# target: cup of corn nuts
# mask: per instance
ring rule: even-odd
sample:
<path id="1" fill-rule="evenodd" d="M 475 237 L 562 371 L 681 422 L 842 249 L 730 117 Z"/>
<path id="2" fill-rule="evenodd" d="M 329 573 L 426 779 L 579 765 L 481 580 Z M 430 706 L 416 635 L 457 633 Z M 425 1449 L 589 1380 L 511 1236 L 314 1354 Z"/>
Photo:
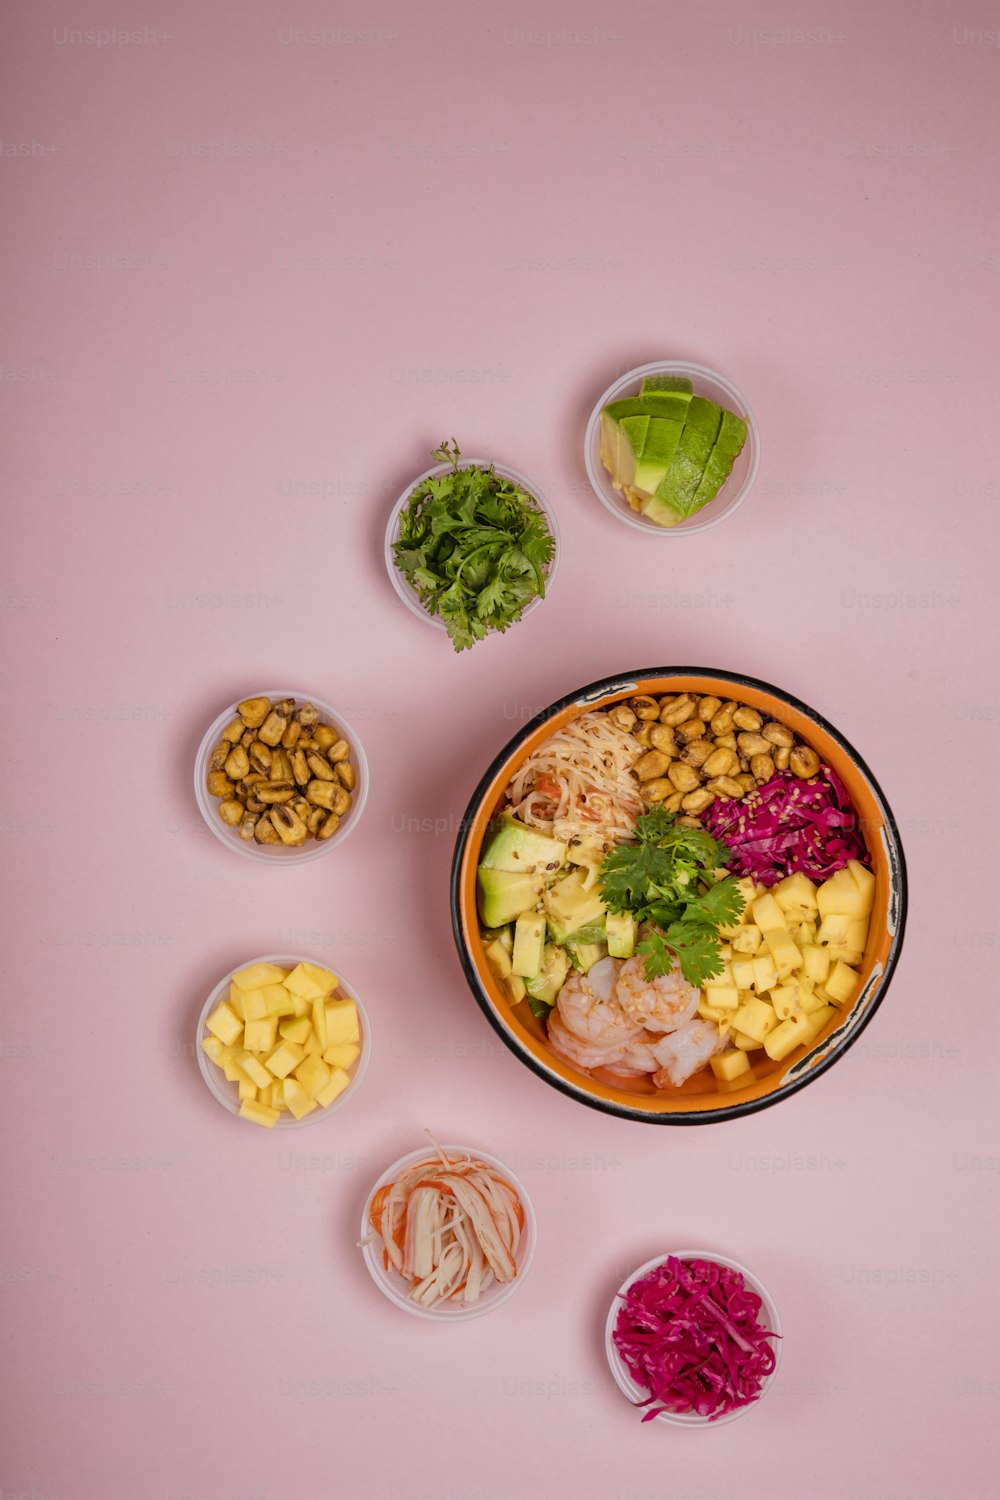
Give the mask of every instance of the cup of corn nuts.
<path id="1" fill-rule="evenodd" d="M 359 820 L 367 797 L 369 777 L 367 761 L 358 736 L 344 717 L 321 698 L 294 690 L 263 690 L 227 707 L 207 730 L 196 756 L 194 776 L 196 801 L 209 828 L 230 850 L 255 860 L 291 864 L 314 860 L 343 841 Z"/>

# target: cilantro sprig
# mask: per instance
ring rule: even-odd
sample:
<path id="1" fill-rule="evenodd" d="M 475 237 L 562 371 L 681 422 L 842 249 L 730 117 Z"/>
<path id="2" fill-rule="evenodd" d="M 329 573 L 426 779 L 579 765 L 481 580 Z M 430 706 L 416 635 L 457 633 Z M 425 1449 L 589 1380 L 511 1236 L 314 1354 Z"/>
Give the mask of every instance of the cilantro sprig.
<path id="1" fill-rule="evenodd" d="M 542 509 L 530 494 L 509 478 L 496 474 L 494 466 L 460 467 L 460 450 L 454 438 L 433 451 L 434 459 L 451 465 L 451 472 L 426 480 L 412 494 L 400 517 L 400 536 L 393 549 L 395 564 L 418 595 L 426 612 L 443 620 L 456 651 L 470 648 L 491 630 L 504 631 L 519 620 L 530 601 L 545 594 L 546 578 L 556 547 Z"/>
<path id="2" fill-rule="evenodd" d="M 674 815 L 657 806 L 636 820 L 637 844 L 620 844 L 603 860 L 601 879 L 604 903 L 614 913 L 632 913 L 638 924 L 647 924 L 647 933 L 636 950 L 644 955 L 646 976 L 651 980 L 670 971 L 676 959 L 686 980 L 698 988 L 723 972 L 718 929 L 735 921 L 744 908 L 744 898 L 735 876 L 717 877 L 716 869 L 727 864 L 731 852 L 704 830 L 679 825 Z"/>

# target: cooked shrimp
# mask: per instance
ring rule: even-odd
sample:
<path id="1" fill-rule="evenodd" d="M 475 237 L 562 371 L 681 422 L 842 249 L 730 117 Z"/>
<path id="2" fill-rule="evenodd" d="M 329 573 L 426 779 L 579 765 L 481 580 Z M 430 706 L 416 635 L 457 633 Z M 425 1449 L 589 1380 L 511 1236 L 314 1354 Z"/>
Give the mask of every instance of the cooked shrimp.
<path id="1" fill-rule="evenodd" d="M 656 1087 L 679 1086 L 707 1063 L 715 1054 L 723 1049 L 726 1044 L 714 1023 L 695 1018 L 670 1034 L 660 1038 L 655 1049 L 661 1068 L 652 1078 Z"/>
<path id="2" fill-rule="evenodd" d="M 620 1047 L 640 1033 L 641 1023 L 626 1013 L 615 994 L 619 966 L 614 959 L 606 958 L 595 964 L 586 975 L 572 972 L 560 990 L 555 1006 L 562 1024 L 575 1038 L 600 1048 Z"/>
<path id="3" fill-rule="evenodd" d="M 605 1044 L 582 1040 L 567 1029 L 558 1011 L 554 1007 L 548 1018 L 548 1040 L 554 1051 L 578 1067 L 586 1070 L 612 1066 L 621 1058 L 624 1045 L 623 1041 L 614 1041 Z"/>
<path id="4" fill-rule="evenodd" d="M 693 1016 L 699 1001 L 699 991 L 686 982 L 676 962 L 669 973 L 652 980 L 646 979 L 644 958 L 639 954 L 624 961 L 618 977 L 616 989 L 617 997 L 628 1016 L 650 1031 L 658 1033 L 669 1033 L 676 1030 Z"/>
<path id="5" fill-rule="evenodd" d="M 606 1065 L 615 1073 L 624 1076 L 637 1077 L 654 1073 L 661 1065 L 655 1051 L 657 1044 L 664 1038 L 653 1033 L 644 1031 L 625 1045 L 619 1061 Z"/>

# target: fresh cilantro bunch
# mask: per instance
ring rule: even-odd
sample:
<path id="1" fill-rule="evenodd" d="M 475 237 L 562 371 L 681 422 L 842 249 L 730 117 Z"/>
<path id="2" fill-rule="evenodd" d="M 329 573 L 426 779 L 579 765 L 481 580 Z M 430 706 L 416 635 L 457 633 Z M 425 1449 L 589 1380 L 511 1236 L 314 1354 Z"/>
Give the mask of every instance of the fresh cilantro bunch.
<path id="1" fill-rule="evenodd" d="M 443 620 L 456 651 L 468 649 L 492 630 L 504 631 L 519 620 L 527 604 L 545 593 L 545 578 L 556 546 L 538 502 L 514 481 L 496 474 L 494 467 L 459 467 L 460 450 L 454 438 L 433 452 L 434 459 L 451 465 L 451 472 L 425 480 L 409 499 L 400 516 L 400 536 L 393 549 L 396 566 L 417 593 L 426 612 Z"/>
<path id="2" fill-rule="evenodd" d="M 632 913 L 639 924 L 644 923 L 651 929 L 637 948 L 645 957 L 645 972 L 650 980 L 669 972 L 676 959 L 686 980 L 698 988 L 723 972 L 718 929 L 737 920 L 745 904 L 735 876 L 717 877 L 715 871 L 729 861 L 730 851 L 702 829 L 680 826 L 674 815 L 657 806 L 636 820 L 637 844 L 619 844 L 603 861 L 601 878 L 604 903 L 613 913 Z"/>

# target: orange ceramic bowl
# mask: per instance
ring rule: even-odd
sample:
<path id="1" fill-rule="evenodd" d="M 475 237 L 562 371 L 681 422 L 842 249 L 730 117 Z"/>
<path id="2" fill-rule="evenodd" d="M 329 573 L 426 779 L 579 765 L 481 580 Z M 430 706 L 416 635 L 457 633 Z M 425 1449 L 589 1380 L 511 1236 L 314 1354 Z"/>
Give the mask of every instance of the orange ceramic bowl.
<path id="1" fill-rule="evenodd" d="M 502 750 L 477 787 L 462 824 L 453 862 L 451 902 L 455 939 L 469 985 L 485 1015 L 506 1045 L 545 1082 L 584 1104 L 623 1118 L 670 1125 L 704 1124 L 744 1115 L 777 1103 L 819 1077 L 849 1049 L 871 1019 L 888 986 L 903 942 L 907 897 L 905 861 L 895 822 L 880 788 L 856 750 L 813 709 L 771 685 L 738 674 L 693 667 L 659 667 L 593 683 L 570 694 L 534 718 Z M 642 692 L 656 696 L 688 691 L 741 701 L 786 724 L 841 777 L 854 804 L 877 881 L 858 998 L 841 1010 L 807 1049 L 798 1049 L 780 1064 L 760 1053 L 754 1055 L 755 1078 L 742 1089 L 721 1093 L 710 1070 L 702 1070 L 680 1088 L 658 1093 L 648 1078 L 626 1080 L 599 1069 L 587 1075 L 555 1054 L 548 1046 L 544 1028 L 523 1002 L 513 1007 L 487 961 L 479 929 L 476 896 L 476 871 L 484 838 L 492 819 L 502 809 L 505 788 L 522 761 L 550 734 L 584 712 L 613 705 Z"/>

